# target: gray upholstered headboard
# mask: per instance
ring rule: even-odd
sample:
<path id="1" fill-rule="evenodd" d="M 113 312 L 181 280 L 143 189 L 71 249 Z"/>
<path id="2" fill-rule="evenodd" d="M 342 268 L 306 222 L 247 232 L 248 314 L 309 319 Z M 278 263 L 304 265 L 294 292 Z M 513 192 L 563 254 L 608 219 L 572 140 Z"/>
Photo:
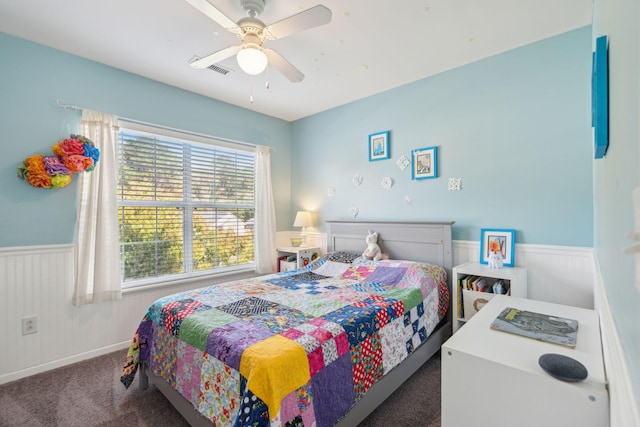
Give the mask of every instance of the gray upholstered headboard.
<path id="1" fill-rule="evenodd" d="M 365 239 L 369 230 L 378 232 L 378 243 L 383 253 L 388 255 L 390 259 L 399 259 L 432 263 L 445 268 L 451 286 L 452 265 L 453 261 L 451 229 L 453 222 L 391 222 L 327 221 L 329 228 L 328 247 L 329 251 L 343 251 L 357 253 L 362 253 L 366 247 Z"/>

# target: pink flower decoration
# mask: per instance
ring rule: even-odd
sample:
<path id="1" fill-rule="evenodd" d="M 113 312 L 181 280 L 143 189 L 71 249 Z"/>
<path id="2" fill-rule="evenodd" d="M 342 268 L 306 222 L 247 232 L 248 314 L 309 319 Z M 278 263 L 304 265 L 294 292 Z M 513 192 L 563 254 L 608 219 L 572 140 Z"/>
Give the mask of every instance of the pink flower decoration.
<path id="1" fill-rule="evenodd" d="M 52 148 L 55 154 L 59 156 L 84 155 L 84 143 L 80 141 L 76 138 L 68 138 L 58 142 Z"/>
<path id="2" fill-rule="evenodd" d="M 87 172 L 93 170 L 100 157 L 100 152 L 89 139 L 81 135 L 71 135 L 70 138 L 65 139 L 52 146 L 55 156 L 34 155 L 26 159 L 18 166 L 18 177 L 34 187 L 41 188 L 61 188 L 67 186 L 72 180 L 72 173 Z"/>

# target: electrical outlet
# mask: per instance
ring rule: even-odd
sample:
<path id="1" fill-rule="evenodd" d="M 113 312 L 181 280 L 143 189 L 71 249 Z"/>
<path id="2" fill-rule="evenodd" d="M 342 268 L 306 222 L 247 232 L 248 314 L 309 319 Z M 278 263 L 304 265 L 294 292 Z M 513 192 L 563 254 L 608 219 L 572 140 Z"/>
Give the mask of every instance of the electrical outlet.
<path id="1" fill-rule="evenodd" d="M 22 318 L 22 333 L 23 335 L 32 334 L 37 332 L 37 316 L 28 316 L 30 317 L 26 317 Z"/>

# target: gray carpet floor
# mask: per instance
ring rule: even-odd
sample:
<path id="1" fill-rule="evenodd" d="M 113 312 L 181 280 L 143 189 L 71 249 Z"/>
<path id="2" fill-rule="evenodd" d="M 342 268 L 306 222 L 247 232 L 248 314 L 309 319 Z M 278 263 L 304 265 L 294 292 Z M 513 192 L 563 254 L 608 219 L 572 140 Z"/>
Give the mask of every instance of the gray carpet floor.
<path id="1" fill-rule="evenodd" d="M 102 427 L 171 426 L 188 426 L 188 424 L 152 384 L 147 390 L 139 390 L 137 380 L 127 391 L 119 381 L 120 371 L 126 355 L 126 349 L 33 376 L 0 386 L 0 426 L 26 426 L 30 427 L 51 426 L 74 427 L 98 426 Z M 440 355 L 439 352 L 366 419 L 357 427 L 380 427 L 384 426 L 405 427 L 413 426 L 428 427 L 440 427 Z"/>

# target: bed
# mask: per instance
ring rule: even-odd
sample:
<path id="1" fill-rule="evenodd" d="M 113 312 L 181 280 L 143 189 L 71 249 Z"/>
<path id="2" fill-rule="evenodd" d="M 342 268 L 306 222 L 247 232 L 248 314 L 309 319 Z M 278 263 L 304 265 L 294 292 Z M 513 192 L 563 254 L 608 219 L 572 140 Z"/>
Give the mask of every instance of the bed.
<path id="1" fill-rule="evenodd" d="M 146 388 L 150 379 L 192 426 L 281 426 L 353 427 L 363 420 L 436 352 L 451 334 L 451 222 L 375 222 L 329 221 L 328 253 L 304 268 L 175 294 L 156 301 L 142 320 L 132 342 L 121 380 L 128 387 L 138 373 L 140 388 Z M 356 256 L 363 251 L 368 230 L 378 231 L 379 244 L 388 259 L 369 261 Z"/>

